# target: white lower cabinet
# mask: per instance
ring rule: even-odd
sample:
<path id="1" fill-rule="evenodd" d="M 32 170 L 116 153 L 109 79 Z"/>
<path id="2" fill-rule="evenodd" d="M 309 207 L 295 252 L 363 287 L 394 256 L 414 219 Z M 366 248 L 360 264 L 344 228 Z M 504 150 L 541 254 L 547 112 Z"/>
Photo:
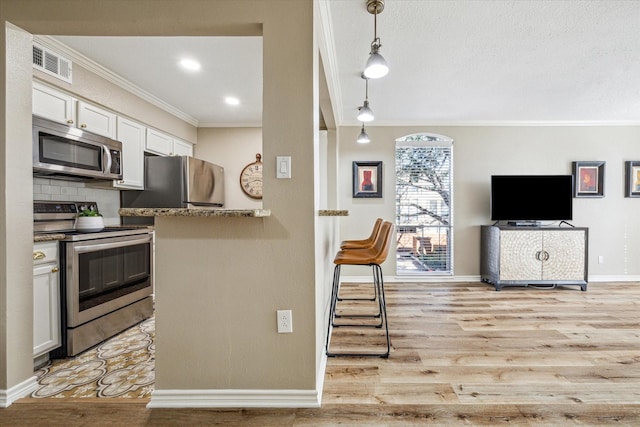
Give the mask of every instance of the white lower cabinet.
<path id="1" fill-rule="evenodd" d="M 35 359 L 45 354 L 61 345 L 61 332 L 59 272 L 58 241 L 34 243 L 33 260 L 33 311 L 34 315 L 33 330 L 33 355 Z"/>

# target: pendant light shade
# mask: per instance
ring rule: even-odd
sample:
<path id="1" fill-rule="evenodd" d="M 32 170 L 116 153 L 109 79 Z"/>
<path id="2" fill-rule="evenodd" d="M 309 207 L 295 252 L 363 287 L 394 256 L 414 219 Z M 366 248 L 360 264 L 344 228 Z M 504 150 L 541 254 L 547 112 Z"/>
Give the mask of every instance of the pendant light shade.
<path id="1" fill-rule="evenodd" d="M 374 38 L 371 44 L 371 50 L 363 73 L 366 78 L 376 79 L 383 77 L 388 74 L 389 70 L 386 60 L 383 57 L 379 52 L 381 45 L 380 39 L 377 35 L 377 15 L 384 10 L 384 0 L 367 0 L 367 11 L 374 15 Z"/>
<path id="2" fill-rule="evenodd" d="M 365 99 L 363 106 L 359 108 L 359 112 L 357 118 L 359 121 L 364 122 L 369 122 L 375 119 L 374 118 L 373 112 L 369 106 L 369 101 Z"/>
<path id="3" fill-rule="evenodd" d="M 368 135 L 365 130 L 364 123 L 362 126 L 361 132 L 358 137 L 357 139 L 357 143 L 366 144 L 366 143 L 370 143 L 370 139 Z"/>
<path id="4" fill-rule="evenodd" d="M 387 63 L 383 56 L 379 53 L 379 49 L 381 45 L 379 43 L 379 39 L 376 39 L 372 45 L 370 55 L 367 61 L 366 66 L 364 72 L 364 76 L 367 78 L 375 79 L 383 77 L 388 74 L 389 70 Z"/>

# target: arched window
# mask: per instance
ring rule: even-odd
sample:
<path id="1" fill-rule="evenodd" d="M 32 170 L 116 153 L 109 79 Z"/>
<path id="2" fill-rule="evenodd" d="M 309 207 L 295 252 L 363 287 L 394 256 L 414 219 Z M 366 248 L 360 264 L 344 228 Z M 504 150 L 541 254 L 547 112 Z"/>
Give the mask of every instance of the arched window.
<path id="1" fill-rule="evenodd" d="M 452 257 L 452 236 L 453 224 L 452 203 L 453 169 L 452 164 L 453 140 L 446 136 L 421 132 L 396 139 L 396 215 L 397 237 L 397 275 L 426 274 L 453 274 Z"/>

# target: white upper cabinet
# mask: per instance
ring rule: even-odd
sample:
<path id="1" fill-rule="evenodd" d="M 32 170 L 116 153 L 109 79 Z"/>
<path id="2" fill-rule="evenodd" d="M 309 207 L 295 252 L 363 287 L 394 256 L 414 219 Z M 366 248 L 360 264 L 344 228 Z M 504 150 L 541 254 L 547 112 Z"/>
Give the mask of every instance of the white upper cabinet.
<path id="1" fill-rule="evenodd" d="M 171 136 L 150 128 L 148 128 L 147 131 L 146 148 L 145 146 L 146 151 L 156 154 L 166 156 L 172 155 L 173 145 L 173 139 Z"/>
<path id="2" fill-rule="evenodd" d="M 76 99 L 70 95 L 60 92 L 40 83 L 33 82 L 33 90 L 32 94 L 33 100 L 33 114 L 37 116 L 61 123 L 75 125 L 76 111 L 75 112 Z"/>
<path id="3" fill-rule="evenodd" d="M 116 138 L 116 115 L 104 109 L 82 101 L 78 101 L 77 112 L 77 127 L 94 133 L 114 139 Z"/>
<path id="4" fill-rule="evenodd" d="M 116 115 L 110 111 L 89 103 L 78 100 L 70 95 L 34 81 L 32 95 L 32 113 L 43 118 L 77 127 L 100 135 L 115 139 L 116 135 Z"/>
<path id="5" fill-rule="evenodd" d="M 193 144 L 177 139 L 173 139 L 173 155 L 178 156 L 193 156 Z"/>
<path id="6" fill-rule="evenodd" d="M 136 189 L 144 189 L 144 153 L 146 137 L 146 127 L 138 123 L 122 117 L 118 117 L 117 122 L 117 140 L 122 142 L 123 147 L 122 156 L 123 179 L 114 182 L 114 186 L 121 188 Z"/>
<path id="7" fill-rule="evenodd" d="M 147 138 L 145 151 L 162 156 L 177 156 L 184 155 L 193 156 L 193 145 L 190 143 L 177 139 L 176 139 L 169 135 L 156 130 L 148 128 L 147 131 Z"/>

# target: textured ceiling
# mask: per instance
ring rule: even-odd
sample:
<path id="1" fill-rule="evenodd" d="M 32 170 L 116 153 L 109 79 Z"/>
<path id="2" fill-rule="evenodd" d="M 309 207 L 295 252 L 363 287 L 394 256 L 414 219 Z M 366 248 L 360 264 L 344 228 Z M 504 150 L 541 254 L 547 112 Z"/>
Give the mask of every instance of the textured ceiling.
<path id="1" fill-rule="evenodd" d="M 376 117 L 374 124 L 571 122 L 640 122 L 640 1 L 450 1 L 386 0 L 384 10 L 378 17 L 378 34 L 383 45 L 381 51 L 389 64 L 390 72 L 385 78 L 369 81 L 369 98 Z M 357 107 L 364 98 L 364 85 L 359 76 L 366 60 L 373 35 L 373 17 L 365 9 L 366 0 L 352 1 L 329 1 L 342 103 L 342 123 L 356 124 Z"/>
<path id="2" fill-rule="evenodd" d="M 382 79 L 369 81 L 369 99 L 377 119 L 369 125 L 592 123 L 640 124 L 640 1 L 499 0 L 385 0 L 385 9 L 378 17 L 378 34 L 382 42 L 381 52 L 389 63 L 390 73 Z M 262 55 L 261 38 L 181 38 L 57 37 L 63 42 L 192 117 L 201 125 L 259 125 L 261 121 L 262 87 L 261 66 Z M 373 37 L 373 16 L 365 10 L 366 0 L 321 0 L 322 23 L 330 29 L 328 57 L 322 59 L 332 73 L 327 78 L 330 91 L 341 104 L 334 106 L 338 124 L 357 125 L 356 114 L 364 99 L 364 82 L 360 77 Z M 201 60 L 204 69 L 198 74 L 186 75 L 174 65 L 182 53 L 192 54 Z M 229 107 L 221 101 L 227 94 L 241 98 L 241 107 Z"/>

